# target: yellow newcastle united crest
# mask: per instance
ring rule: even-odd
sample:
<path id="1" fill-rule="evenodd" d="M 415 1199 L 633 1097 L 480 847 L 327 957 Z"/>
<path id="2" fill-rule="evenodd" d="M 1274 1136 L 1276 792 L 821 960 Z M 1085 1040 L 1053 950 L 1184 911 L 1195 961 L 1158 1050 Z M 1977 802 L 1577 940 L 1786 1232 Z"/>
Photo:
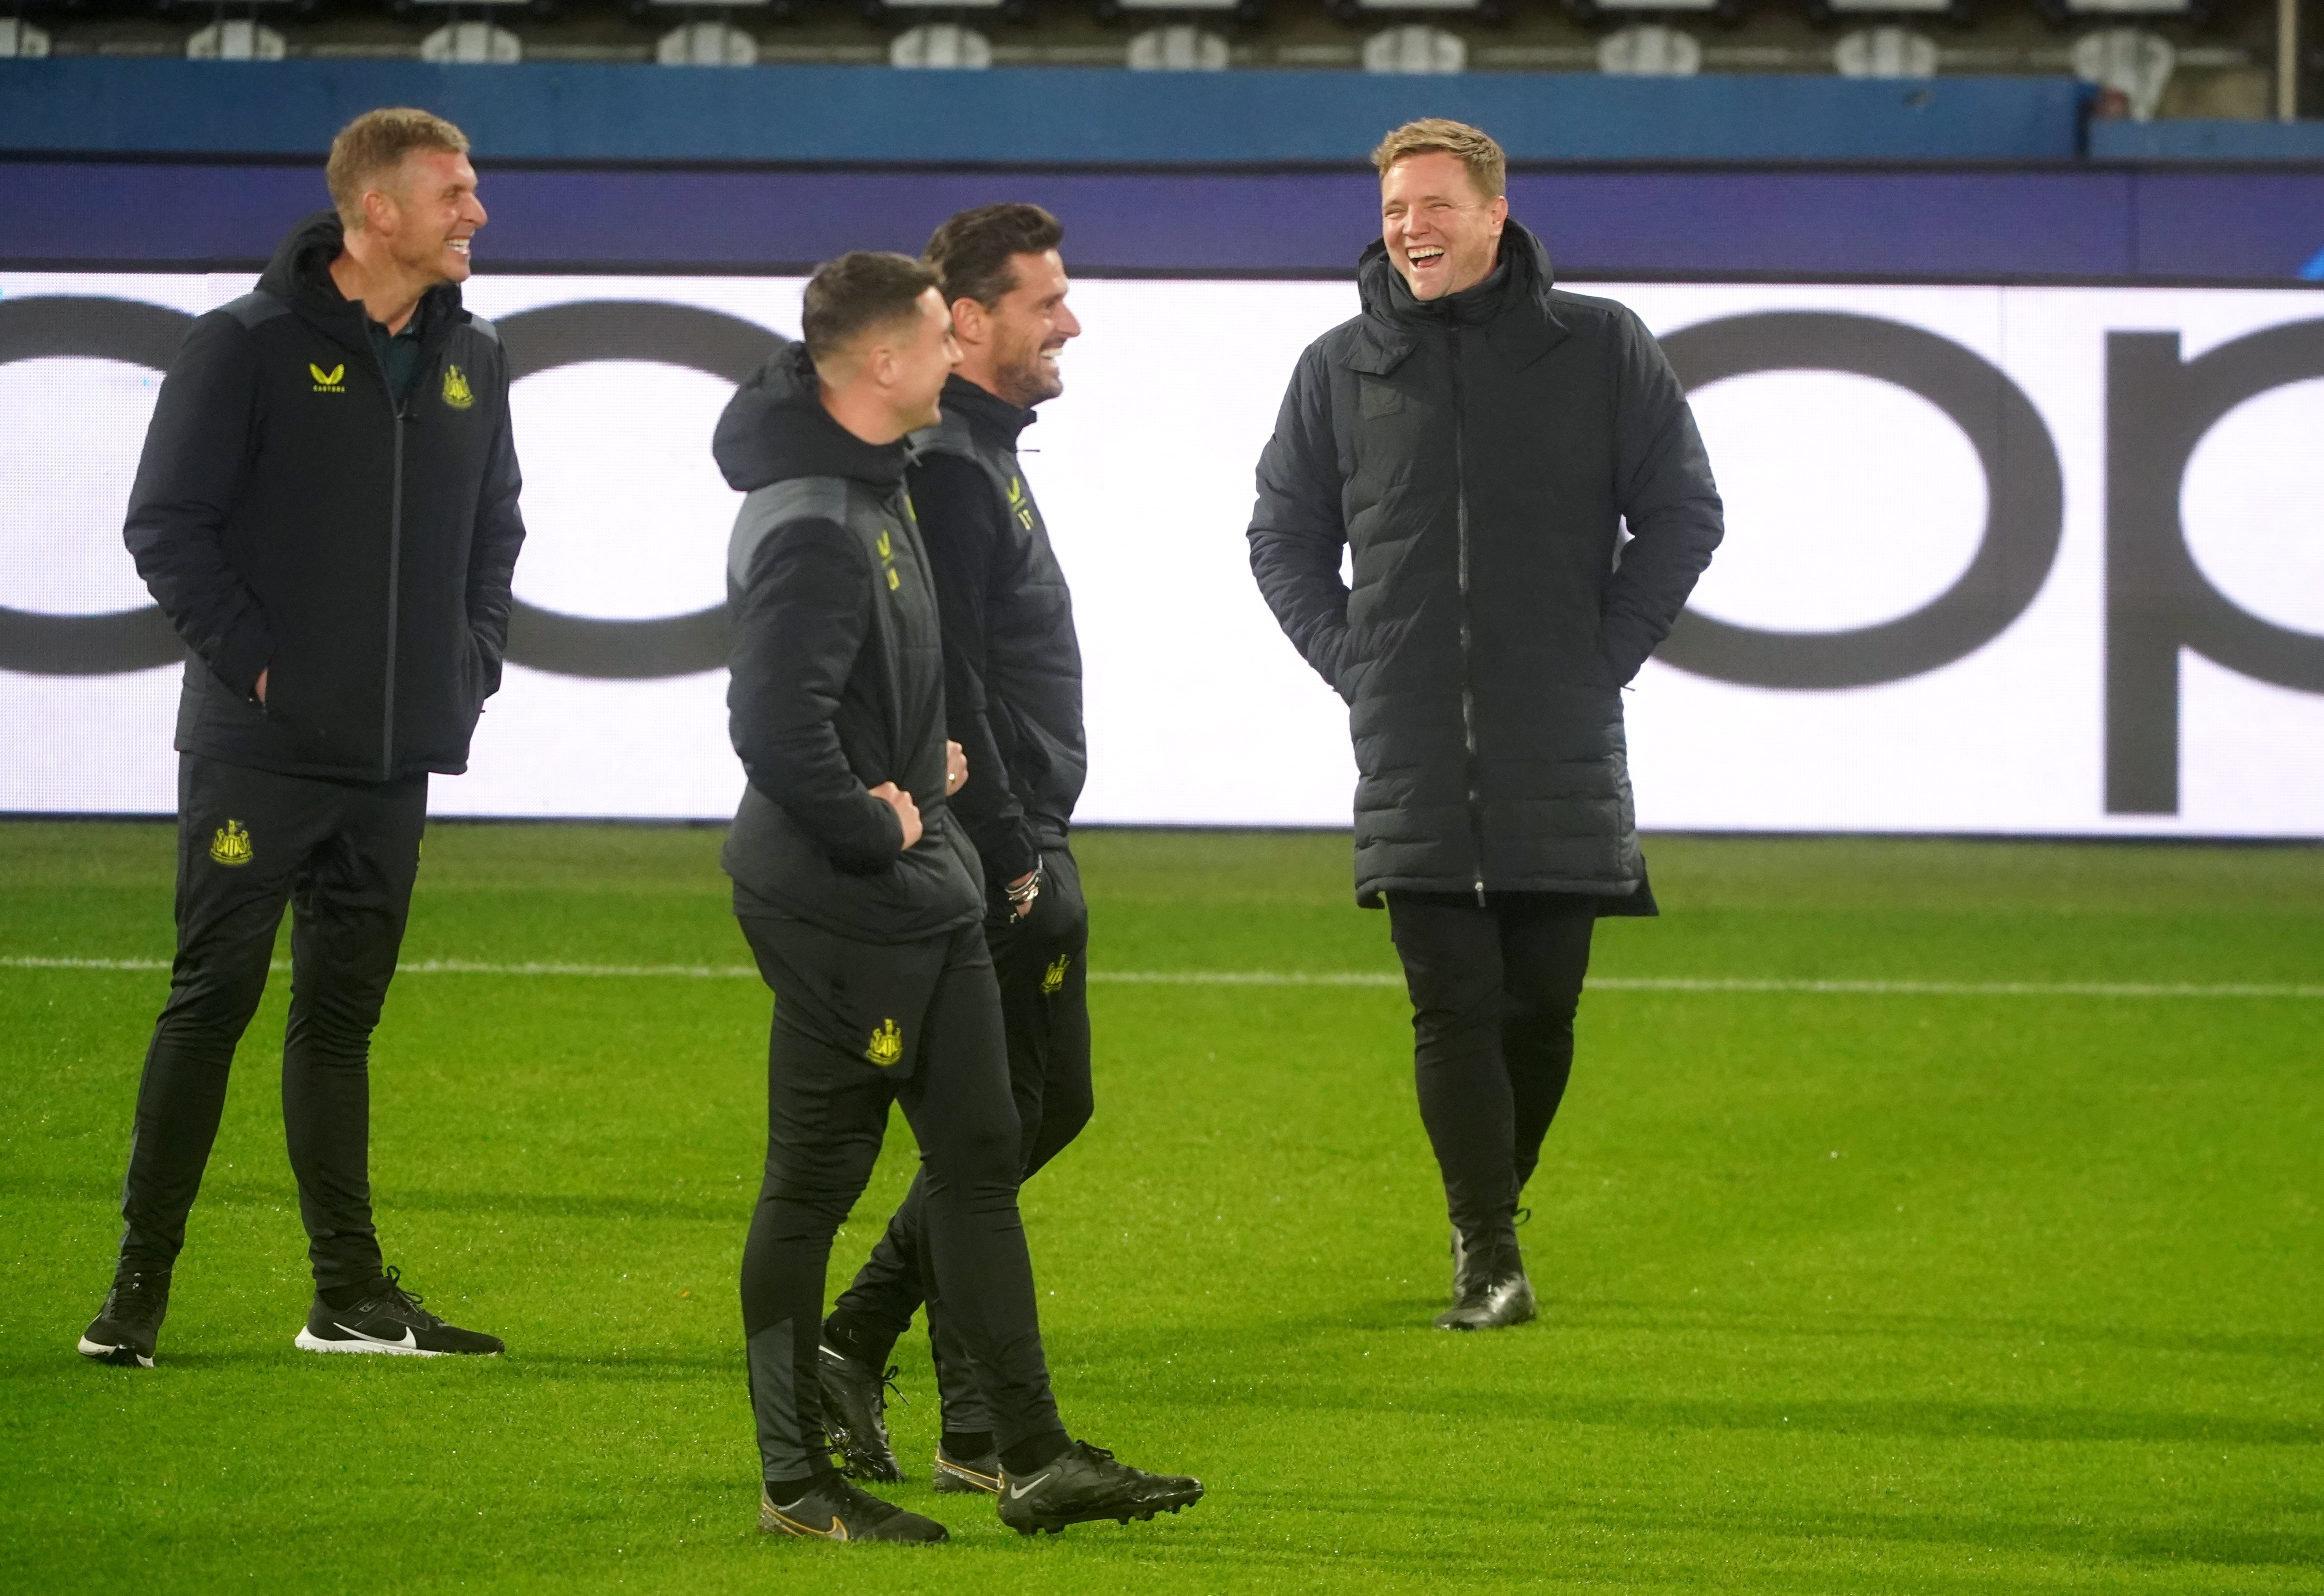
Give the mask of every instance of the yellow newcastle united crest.
<path id="1" fill-rule="evenodd" d="M 464 411 L 472 407 L 475 400 L 468 382 L 456 365 L 447 364 L 442 389 L 442 400 L 448 408 Z"/>
<path id="2" fill-rule="evenodd" d="M 903 1053 L 903 1040 L 895 1021 L 890 1019 L 872 1033 L 864 1056 L 873 1065 L 883 1068 L 891 1066 L 901 1059 Z"/>
<path id="3" fill-rule="evenodd" d="M 230 867 L 239 867 L 251 863 L 255 854 L 248 833 L 235 818 L 228 817 L 225 826 L 215 833 L 208 854 L 215 863 Z"/>
<path id="4" fill-rule="evenodd" d="M 1063 985 L 1072 955 L 1061 955 L 1047 968 L 1040 989 L 1044 996 L 1056 993 Z"/>
<path id="5" fill-rule="evenodd" d="M 343 363 L 326 371 L 318 364 L 309 363 L 308 369 L 314 381 L 314 391 L 318 392 L 344 392 L 345 366 Z"/>

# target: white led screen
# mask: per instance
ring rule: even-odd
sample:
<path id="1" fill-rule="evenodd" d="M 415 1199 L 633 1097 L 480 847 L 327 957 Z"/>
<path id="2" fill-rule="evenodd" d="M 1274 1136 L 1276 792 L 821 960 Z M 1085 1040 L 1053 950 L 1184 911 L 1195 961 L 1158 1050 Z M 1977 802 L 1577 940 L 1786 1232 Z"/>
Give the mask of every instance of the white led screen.
<path id="1" fill-rule="evenodd" d="M 2324 836 L 2324 300 L 2298 290 L 1643 285 L 1593 287 L 1637 309 L 1684 374 L 1729 507 L 1729 537 L 1684 624 L 1627 697 L 1640 819 L 1655 828 Z M 1093 823 L 1345 825 L 1353 776 L 1341 706 L 1283 641 L 1250 579 L 1244 540 L 1254 464 L 1298 350 L 1355 307 L 1346 283 L 1083 281 L 1073 298 L 1087 334 L 1066 351 L 1067 392 L 1028 434 L 1026 464 L 1074 588 L 1086 665 L 1093 770 L 1080 817 Z M 513 397 L 530 539 L 515 577 L 519 598 L 546 620 L 656 622 L 616 677 L 591 660 L 604 627 L 536 630 L 482 723 L 469 774 L 434 784 L 441 815 L 714 817 L 730 814 L 742 782 L 724 728 L 724 678 L 678 618 L 716 607 L 733 505 L 706 451 L 730 380 L 712 374 L 724 318 L 794 333 L 798 279 L 481 277 L 467 300 L 539 365 Z M 151 618 L 117 533 L 129 482 L 175 319 L 243 292 L 246 277 L 0 274 L 0 811 L 168 812 L 178 666 L 77 674 L 153 656 Z"/>

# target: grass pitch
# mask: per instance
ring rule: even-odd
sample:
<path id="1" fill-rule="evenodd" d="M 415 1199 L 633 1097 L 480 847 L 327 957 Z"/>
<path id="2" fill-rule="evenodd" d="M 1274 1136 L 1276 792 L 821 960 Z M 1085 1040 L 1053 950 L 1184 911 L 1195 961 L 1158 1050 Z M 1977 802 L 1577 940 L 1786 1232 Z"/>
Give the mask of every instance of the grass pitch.
<path id="1" fill-rule="evenodd" d="M 291 1349 L 309 1291 L 273 1076 L 288 979 L 279 975 L 249 1036 L 152 1372 L 87 1366 L 71 1347 L 107 1284 L 131 1103 L 165 973 L 34 964 L 33 960 L 167 960 L 171 833 L 164 825 L 0 825 L 0 1586 L 23 1591 L 389 1589 L 1073 1592 L 1490 1590 L 2264 1592 L 2324 1590 L 2324 851 L 1662 839 L 1650 847 L 1664 919 L 1603 923 L 1572 1090 L 1527 1197 L 1539 1324 L 1470 1338 L 1429 1330 L 1448 1283 L 1441 1197 L 1412 1099 L 1404 999 L 1396 986 L 1107 982 L 1136 972 L 1351 973 L 1393 981 L 1384 922 L 1351 906 L 1344 837 L 1088 834 L 1081 845 L 1093 917 L 1099 1118 L 1025 1193 L 1050 1354 L 1067 1423 L 1133 1462 L 1200 1474 L 1209 1499 L 1179 1518 L 1025 1541 L 919 1477 L 892 1494 L 954 1528 L 947 1548 L 838 1547 L 761 1538 L 733 1278 L 762 1153 L 764 989 L 732 976 L 423 972 L 420 964 L 743 965 L 709 831 L 439 826 L 431 834 L 401 976 L 374 1050 L 374 1166 L 383 1241 L 431 1306 L 510 1342 L 492 1362 L 318 1358 Z M 937 1427 L 924 1340 L 907 1338 L 897 1442 L 920 1475 Z M 912 1151 L 902 1120 L 835 1262 L 851 1269 L 903 1188 Z M 1764 990 L 1667 990 L 1679 978 L 1759 981 Z"/>

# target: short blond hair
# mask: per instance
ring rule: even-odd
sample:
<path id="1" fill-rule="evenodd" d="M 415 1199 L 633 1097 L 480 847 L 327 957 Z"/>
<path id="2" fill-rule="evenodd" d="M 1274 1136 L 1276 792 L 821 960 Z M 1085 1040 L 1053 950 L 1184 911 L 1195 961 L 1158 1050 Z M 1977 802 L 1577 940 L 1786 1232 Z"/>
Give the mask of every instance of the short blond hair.
<path id="1" fill-rule="evenodd" d="M 466 155 L 471 146 L 466 134 L 453 124 L 422 109 L 389 106 L 366 112 L 347 125 L 333 141 L 327 166 L 327 184 L 345 228 L 352 232 L 364 226 L 363 196 L 382 174 L 394 171 L 413 151 L 437 151 Z"/>
<path id="2" fill-rule="evenodd" d="M 1507 158 L 1500 145 L 1480 129 L 1445 118 L 1425 118 L 1406 124 L 1391 132 L 1372 153 L 1372 163 L 1383 178 L 1397 162 L 1420 153 L 1440 152 L 1452 154 L 1462 161 L 1473 185 L 1487 201 L 1506 195 Z"/>

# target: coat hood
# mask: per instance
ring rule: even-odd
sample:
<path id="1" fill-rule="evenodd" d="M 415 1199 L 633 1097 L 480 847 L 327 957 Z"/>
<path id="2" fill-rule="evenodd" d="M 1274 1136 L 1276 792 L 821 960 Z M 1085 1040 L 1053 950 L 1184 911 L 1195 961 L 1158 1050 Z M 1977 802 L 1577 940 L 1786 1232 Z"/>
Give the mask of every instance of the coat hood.
<path id="1" fill-rule="evenodd" d="M 1512 217 L 1505 223 L 1496 269 L 1483 281 L 1436 301 L 1422 301 L 1415 299 L 1401 273 L 1388 262 L 1384 241 L 1375 237 L 1359 257 L 1358 272 L 1362 306 L 1367 315 L 1401 325 L 1434 324 L 1449 315 L 1462 321 L 1488 322 L 1509 304 L 1531 300 L 1546 309 L 1555 281 L 1553 262 L 1539 237 Z"/>
<path id="2" fill-rule="evenodd" d="M 1473 287 L 1433 301 L 1418 301 L 1388 260 L 1383 241 L 1375 238 L 1365 249 L 1357 265 L 1364 334 L 1348 363 L 1353 369 L 1384 374 L 1406 358 L 1416 335 L 1450 326 L 1480 327 L 1514 369 L 1521 369 L 1563 338 L 1566 330 L 1554 305 L 1554 271 L 1545 245 L 1528 228 L 1512 219 L 1506 223 L 1495 271 Z"/>
<path id="3" fill-rule="evenodd" d="M 336 210 L 327 209 L 311 214 L 298 223 L 278 245 L 257 284 L 259 291 L 293 306 L 303 314 L 322 324 L 344 323 L 332 330 L 361 343 L 364 337 L 362 306 L 345 298 L 327 268 L 344 250 L 344 226 Z M 426 291 L 415 311 L 423 337 L 430 337 L 454 319 L 468 319 L 461 314 L 462 292 L 457 283 L 446 282 Z"/>
<path id="4" fill-rule="evenodd" d="M 713 455 L 730 487 L 746 493 L 790 478 L 837 475 L 890 490 L 902 483 L 908 453 L 904 441 L 875 446 L 854 437 L 832 418 L 820 401 L 818 381 L 803 343 L 786 341 L 734 393 L 717 421 L 712 445 Z"/>

